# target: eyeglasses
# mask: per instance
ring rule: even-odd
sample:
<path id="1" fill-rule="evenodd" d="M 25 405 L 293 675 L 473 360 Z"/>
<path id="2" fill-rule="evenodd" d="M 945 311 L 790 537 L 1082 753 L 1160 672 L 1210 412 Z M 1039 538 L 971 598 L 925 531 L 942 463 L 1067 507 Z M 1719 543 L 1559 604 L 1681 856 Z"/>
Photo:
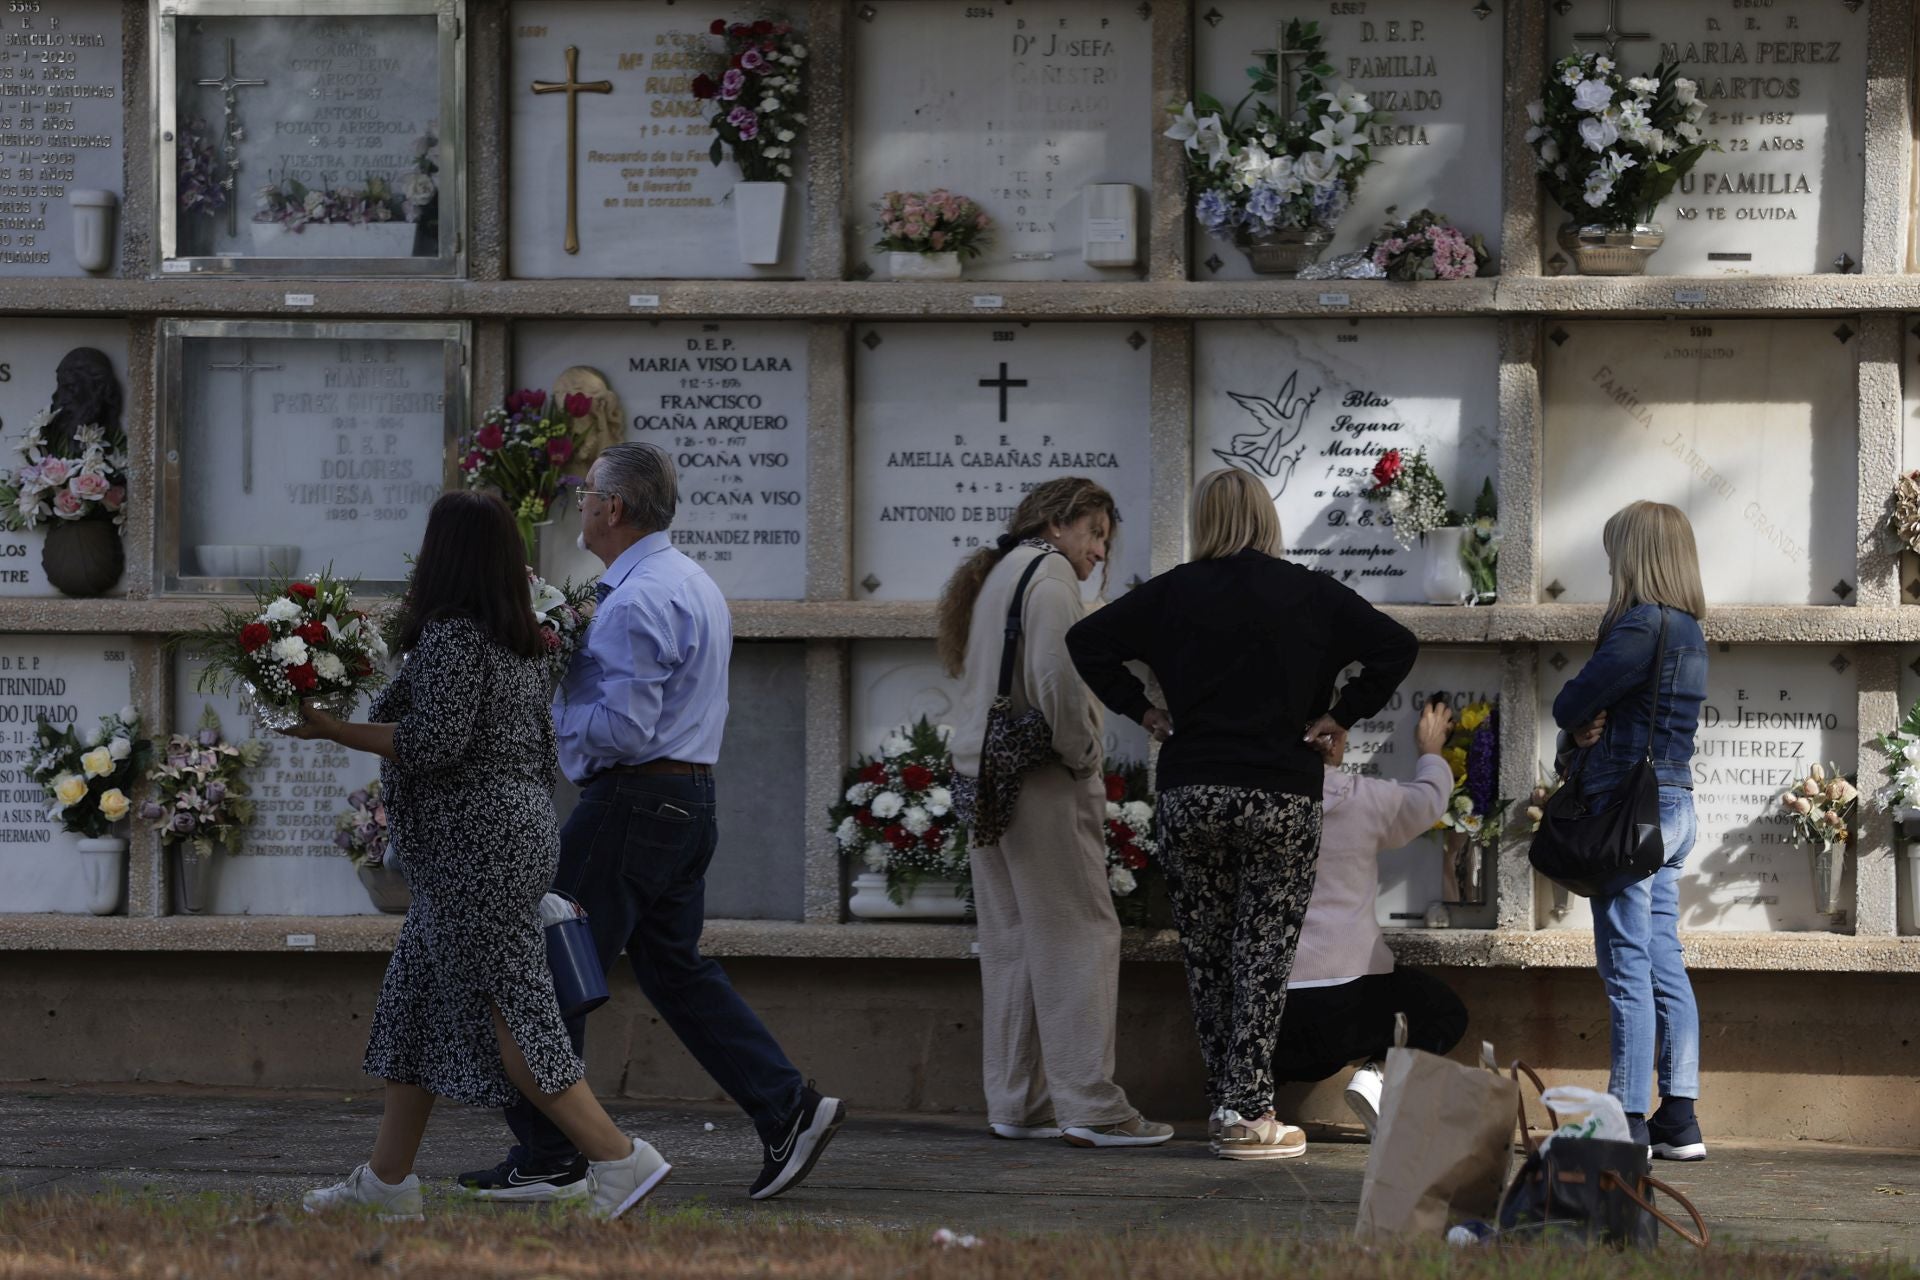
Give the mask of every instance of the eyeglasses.
<path id="1" fill-rule="evenodd" d="M 594 496 L 607 497 L 613 496 L 607 491 L 599 491 L 583 488 L 576 490 L 576 508 L 584 511 L 585 500 L 590 494 Z"/>

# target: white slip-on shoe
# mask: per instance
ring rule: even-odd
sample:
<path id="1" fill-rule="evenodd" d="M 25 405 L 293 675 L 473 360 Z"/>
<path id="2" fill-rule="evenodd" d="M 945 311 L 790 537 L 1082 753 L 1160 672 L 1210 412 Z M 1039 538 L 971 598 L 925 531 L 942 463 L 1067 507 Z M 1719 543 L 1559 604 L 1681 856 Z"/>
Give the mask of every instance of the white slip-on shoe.
<path id="1" fill-rule="evenodd" d="M 1136 1147 L 1157 1146 L 1169 1141 L 1174 1133 L 1172 1126 L 1147 1120 L 1138 1114 L 1130 1120 L 1117 1124 L 1097 1127 L 1085 1126 L 1067 1126 L 1061 1135 L 1068 1144 L 1081 1148 Z"/>
<path id="2" fill-rule="evenodd" d="M 588 1180 L 592 1189 L 592 1212 L 595 1217 L 610 1220 L 616 1219 L 654 1190 L 670 1174 L 672 1166 L 647 1142 L 632 1138 L 633 1151 L 621 1160 L 588 1163 Z"/>
<path id="3" fill-rule="evenodd" d="M 418 1176 L 410 1173 L 398 1184 L 386 1184 L 373 1174 L 368 1165 L 362 1164 L 340 1183 L 307 1192 L 303 1198 L 303 1207 L 310 1215 L 357 1208 L 374 1209 L 381 1221 L 424 1221 L 423 1199 Z"/>
<path id="4" fill-rule="evenodd" d="M 1058 1126 L 1049 1124 L 1024 1126 L 995 1122 L 990 1124 L 990 1130 L 996 1138 L 1011 1140 L 1044 1140 L 1057 1139 L 1063 1137 L 1063 1130 Z"/>
<path id="5" fill-rule="evenodd" d="M 1385 1083 L 1380 1063 L 1369 1061 L 1355 1070 L 1344 1090 L 1344 1101 L 1364 1125 L 1370 1142 L 1376 1131 Z"/>
<path id="6" fill-rule="evenodd" d="M 1246 1119 L 1230 1111 L 1224 1118 L 1220 1135 L 1211 1145 L 1213 1153 L 1220 1158 L 1249 1161 L 1290 1159 L 1304 1155 L 1308 1146 L 1305 1135 L 1299 1128 L 1283 1124 L 1271 1113 L 1257 1119 Z"/>

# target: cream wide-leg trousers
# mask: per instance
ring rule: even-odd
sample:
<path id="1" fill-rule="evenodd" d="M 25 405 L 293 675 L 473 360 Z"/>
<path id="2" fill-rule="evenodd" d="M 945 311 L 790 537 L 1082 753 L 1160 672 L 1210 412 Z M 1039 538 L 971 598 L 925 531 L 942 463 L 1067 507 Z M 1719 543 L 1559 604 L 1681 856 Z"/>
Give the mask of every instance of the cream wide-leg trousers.
<path id="1" fill-rule="evenodd" d="M 1138 1114 L 1114 1080 L 1120 929 L 1107 884 L 1104 847 L 1105 792 L 1102 778 L 1075 779 L 1062 765 L 1049 764 L 1026 773 L 1012 822 L 997 845 L 971 850 L 983 996 L 983 1078 L 990 1123 L 1101 1127 L 1127 1122 Z"/>

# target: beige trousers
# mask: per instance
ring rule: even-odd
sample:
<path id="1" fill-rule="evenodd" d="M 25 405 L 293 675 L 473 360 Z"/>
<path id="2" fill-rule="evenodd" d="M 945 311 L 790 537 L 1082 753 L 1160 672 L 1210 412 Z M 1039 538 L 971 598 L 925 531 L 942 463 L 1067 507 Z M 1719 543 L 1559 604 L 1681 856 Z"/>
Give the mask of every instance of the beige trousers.
<path id="1" fill-rule="evenodd" d="M 1103 828 L 1106 798 L 1100 776 L 1078 781 L 1062 765 L 1050 764 L 1027 773 L 1011 824 L 997 846 L 973 849 L 971 858 L 983 993 L 983 1078 L 991 1123 L 1103 1127 L 1128 1121 L 1138 1114 L 1113 1080 L 1120 930 L 1106 879 Z"/>

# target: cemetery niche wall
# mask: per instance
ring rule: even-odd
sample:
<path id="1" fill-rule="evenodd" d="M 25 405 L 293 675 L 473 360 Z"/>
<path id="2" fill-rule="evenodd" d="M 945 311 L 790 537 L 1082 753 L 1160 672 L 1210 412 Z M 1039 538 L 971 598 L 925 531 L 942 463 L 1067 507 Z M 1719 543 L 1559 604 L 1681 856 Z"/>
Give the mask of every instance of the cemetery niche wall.
<path id="1" fill-rule="evenodd" d="M 393 0 L 315 4 L 297 0 L 178 0 L 154 11 L 157 60 L 159 266 L 167 274 L 209 272 L 311 276 L 456 275 L 463 265 L 465 51 L 460 0 Z"/>

